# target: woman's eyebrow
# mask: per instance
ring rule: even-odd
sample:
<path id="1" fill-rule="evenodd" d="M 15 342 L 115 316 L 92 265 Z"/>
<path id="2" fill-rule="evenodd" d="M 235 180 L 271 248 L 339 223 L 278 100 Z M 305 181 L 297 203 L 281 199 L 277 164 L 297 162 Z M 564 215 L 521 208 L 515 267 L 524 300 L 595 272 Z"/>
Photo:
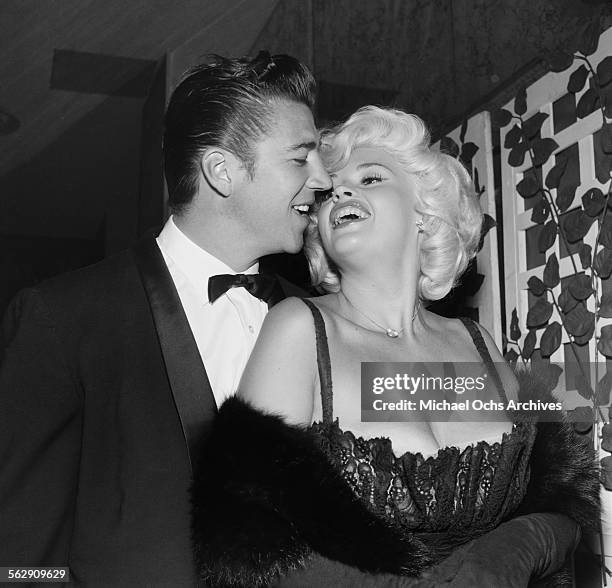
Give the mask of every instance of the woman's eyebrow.
<path id="1" fill-rule="evenodd" d="M 389 167 L 381 163 L 375 162 L 372 162 L 368 163 L 363 163 L 358 165 L 356 169 L 361 169 L 374 166 L 382 167 L 389 171 L 392 171 Z"/>
<path id="2" fill-rule="evenodd" d="M 365 168 L 374 167 L 381 167 L 390 172 L 390 173 L 394 173 L 392 169 L 386 165 L 378 162 L 368 162 L 359 164 L 354 168 L 359 171 Z M 328 172 L 328 174 L 331 180 L 337 177 L 337 172 Z"/>

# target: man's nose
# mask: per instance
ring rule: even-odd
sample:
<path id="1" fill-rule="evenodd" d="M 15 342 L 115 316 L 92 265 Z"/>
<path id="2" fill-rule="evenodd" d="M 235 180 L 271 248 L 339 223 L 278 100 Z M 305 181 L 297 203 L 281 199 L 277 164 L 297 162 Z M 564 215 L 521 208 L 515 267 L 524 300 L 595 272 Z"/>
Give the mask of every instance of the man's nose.
<path id="1" fill-rule="evenodd" d="M 326 191 L 332 189 L 332 182 L 318 155 L 317 154 L 312 164 L 312 171 L 306 185 L 309 189 L 319 191 Z"/>

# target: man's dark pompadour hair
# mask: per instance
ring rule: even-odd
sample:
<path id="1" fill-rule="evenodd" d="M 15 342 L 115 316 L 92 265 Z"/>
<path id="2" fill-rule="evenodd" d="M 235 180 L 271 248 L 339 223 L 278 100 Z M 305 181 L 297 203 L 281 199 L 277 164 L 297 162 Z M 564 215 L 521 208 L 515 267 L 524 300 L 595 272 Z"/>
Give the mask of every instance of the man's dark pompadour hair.
<path id="1" fill-rule="evenodd" d="M 164 165 L 169 194 L 169 206 L 173 212 L 178 212 L 190 202 L 197 191 L 200 171 L 200 159 L 205 149 L 212 146 L 221 147 L 231 152 L 242 161 L 251 175 L 254 169 L 254 142 L 268 131 L 275 100 L 287 100 L 304 104 L 312 109 L 314 105 L 316 85 L 313 75 L 307 67 L 294 58 L 286 55 L 273 55 L 262 50 L 254 59 L 245 58 L 231 59 L 213 55 L 209 61 L 190 70 L 172 94 L 165 117 L 164 142 Z"/>

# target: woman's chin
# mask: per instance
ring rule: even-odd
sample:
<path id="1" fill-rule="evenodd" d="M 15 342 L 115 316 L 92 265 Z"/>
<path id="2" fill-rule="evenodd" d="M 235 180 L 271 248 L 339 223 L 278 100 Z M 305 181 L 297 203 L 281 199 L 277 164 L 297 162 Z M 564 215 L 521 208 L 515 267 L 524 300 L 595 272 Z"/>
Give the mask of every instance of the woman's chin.
<path id="1" fill-rule="evenodd" d="M 357 252 L 367 245 L 368 240 L 363 237 L 365 236 L 357 232 L 347 232 L 343 233 L 334 234 L 329 244 L 328 252 L 331 256 L 333 258 L 337 256 L 349 255 Z"/>
<path id="2" fill-rule="evenodd" d="M 326 248 L 326 252 L 330 258 L 339 268 L 352 266 L 365 263 L 369 264 L 375 263 L 380 259 L 384 252 L 380 242 L 369 238 L 360 234 L 354 233 L 342 235 L 342 238 L 334 239 L 330 248 Z"/>

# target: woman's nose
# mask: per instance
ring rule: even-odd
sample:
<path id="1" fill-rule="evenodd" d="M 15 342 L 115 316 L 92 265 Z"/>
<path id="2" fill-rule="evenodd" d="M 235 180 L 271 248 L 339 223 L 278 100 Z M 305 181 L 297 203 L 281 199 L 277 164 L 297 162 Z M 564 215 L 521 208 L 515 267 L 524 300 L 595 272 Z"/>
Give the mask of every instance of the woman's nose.
<path id="1" fill-rule="evenodd" d="M 345 198 L 349 198 L 353 196 L 354 192 L 348 187 L 343 185 L 336 186 L 333 190 L 334 195 L 339 199 L 344 197 Z"/>

